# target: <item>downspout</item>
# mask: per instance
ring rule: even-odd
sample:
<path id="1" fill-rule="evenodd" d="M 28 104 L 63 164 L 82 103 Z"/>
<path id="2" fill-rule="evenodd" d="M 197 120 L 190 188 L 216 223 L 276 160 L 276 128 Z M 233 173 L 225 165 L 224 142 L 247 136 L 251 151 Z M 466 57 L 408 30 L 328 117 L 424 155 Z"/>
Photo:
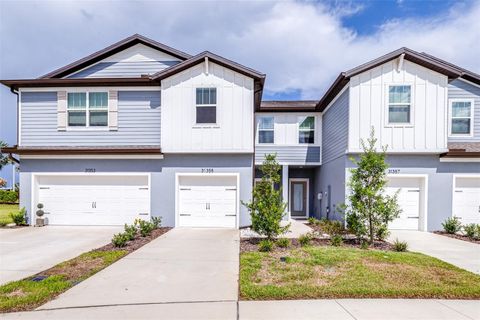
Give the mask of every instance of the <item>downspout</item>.
<path id="1" fill-rule="evenodd" d="M 11 93 L 15 94 L 17 97 L 17 106 L 16 110 L 17 132 L 17 138 L 16 136 L 17 146 L 19 143 L 19 132 L 20 128 L 19 117 L 19 95 L 18 91 L 15 90 L 13 86 L 10 89 Z"/>

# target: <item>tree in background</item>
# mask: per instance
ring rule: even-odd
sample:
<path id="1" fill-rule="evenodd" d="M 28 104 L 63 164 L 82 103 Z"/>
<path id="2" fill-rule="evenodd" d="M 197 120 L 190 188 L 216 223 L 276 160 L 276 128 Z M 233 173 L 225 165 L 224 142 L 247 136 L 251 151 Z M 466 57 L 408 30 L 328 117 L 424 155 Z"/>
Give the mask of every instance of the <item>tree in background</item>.
<path id="1" fill-rule="evenodd" d="M 386 171 L 389 165 L 385 162 L 387 146 L 382 147 L 380 152 L 377 152 L 376 147 L 377 140 L 374 135 L 373 126 L 369 138 L 365 141 L 361 141 L 363 152 L 358 159 L 352 157 L 351 160 L 357 167 L 351 170 L 351 174 L 348 184 L 350 191 L 348 198 L 349 204 L 344 206 L 348 228 L 362 239 L 367 238 L 369 243 L 373 244 L 375 238 L 385 238 L 388 233 L 388 223 L 398 217 L 401 211 L 398 204 L 397 199 L 398 193 L 392 196 L 386 195 L 385 190 L 387 182 L 387 176 Z"/>
<path id="2" fill-rule="evenodd" d="M 285 217 L 287 204 L 283 201 L 281 188 L 276 191 L 275 185 L 280 183 L 280 171 L 281 167 L 276 160 L 276 155 L 266 155 L 263 163 L 261 167 L 262 175 L 261 181 L 257 182 L 253 189 L 252 202 L 248 203 L 241 202 L 250 210 L 252 225 L 252 230 L 263 236 L 267 236 L 267 239 L 271 240 L 288 231 L 290 224 L 282 227 L 281 224 L 282 219 Z"/>
<path id="3" fill-rule="evenodd" d="M 0 170 L 6 165 L 11 162 L 8 156 L 8 155 L 2 153 L 1 149 L 8 146 L 7 145 L 5 142 L 4 142 L 0 140 Z"/>

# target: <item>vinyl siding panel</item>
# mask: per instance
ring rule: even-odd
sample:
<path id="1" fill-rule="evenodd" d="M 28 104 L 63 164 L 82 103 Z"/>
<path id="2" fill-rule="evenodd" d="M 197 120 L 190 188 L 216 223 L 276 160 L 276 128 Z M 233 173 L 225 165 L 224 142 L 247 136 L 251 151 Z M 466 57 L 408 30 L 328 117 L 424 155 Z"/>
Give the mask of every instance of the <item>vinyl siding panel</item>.
<path id="1" fill-rule="evenodd" d="M 323 115 L 322 120 L 322 135 L 323 139 L 322 144 L 323 150 L 322 159 L 322 163 L 327 163 L 345 154 L 348 146 L 348 121 L 349 113 L 348 109 L 349 105 L 349 89 L 346 89 L 337 99 Z"/>
<path id="2" fill-rule="evenodd" d="M 448 142 L 480 142 L 480 87 L 478 87 L 460 80 L 455 80 L 450 82 L 448 88 L 448 99 L 474 99 L 473 132 L 473 137 L 448 137 Z M 449 118 L 449 127 L 451 123 Z"/>
<path id="3" fill-rule="evenodd" d="M 67 78 L 106 78 L 129 77 L 139 77 L 148 74 L 150 75 L 163 70 L 180 62 L 177 61 L 121 61 L 119 62 L 101 62 L 96 64 L 70 76 Z"/>
<path id="4" fill-rule="evenodd" d="M 160 91 L 118 91 L 118 131 L 103 131 L 86 129 L 73 131 L 57 131 L 57 92 L 21 92 L 21 146 L 94 146 L 117 145 L 160 145 L 160 126 L 161 120 Z"/>
<path id="5" fill-rule="evenodd" d="M 255 163 L 260 164 L 262 163 L 266 154 L 277 154 L 277 161 L 280 163 L 296 164 L 319 163 L 321 159 L 320 158 L 320 146 L 286 146 L 274 145 L 264 146 L 258 145 L 255 149 Z"/>

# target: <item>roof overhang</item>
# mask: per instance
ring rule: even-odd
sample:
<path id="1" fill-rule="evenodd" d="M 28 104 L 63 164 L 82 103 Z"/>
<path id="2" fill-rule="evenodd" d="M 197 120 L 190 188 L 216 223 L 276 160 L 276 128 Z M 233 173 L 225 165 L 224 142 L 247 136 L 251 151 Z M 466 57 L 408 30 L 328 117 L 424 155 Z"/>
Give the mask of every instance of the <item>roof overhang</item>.
<path id="1" fill-rule="evenodd" d="M 257 113 L 266 112 L 316 112 L 316 106 L 319 101 L 313 100 L 302 100 L 298 101 L 262 101 L 260 108 L 256 111 Z"/>
<path id="2" fill-rule="evenodd" d="M 87 147 L 22 147 L 15 146 L 9 147 L 1 148 L 0 152 L 4 154 L 16 154 L 21 156 L 26 155 L 99 155 L 133 155 L 131 154 L 140 155 L 162 155 L 161 149 L 156 146 L 145 146 L 137 147 L 123 146 L 113 147 L 109 146 Z"/>
<path id="3" fill-rule="evenodd" d="M 13 90 L 16 90 L 20 88 L 47 87 L 68 87 L 72 86 L 79 87 L 112 86 L 159 86 L 160 83 L 147 77 L 141 77 L 139 78 L 91 78 L 59 79 L 55 78 L 49 79 L 29 79 L 7 80 L 0 80 L 1 83 L 9 87 Z"/>

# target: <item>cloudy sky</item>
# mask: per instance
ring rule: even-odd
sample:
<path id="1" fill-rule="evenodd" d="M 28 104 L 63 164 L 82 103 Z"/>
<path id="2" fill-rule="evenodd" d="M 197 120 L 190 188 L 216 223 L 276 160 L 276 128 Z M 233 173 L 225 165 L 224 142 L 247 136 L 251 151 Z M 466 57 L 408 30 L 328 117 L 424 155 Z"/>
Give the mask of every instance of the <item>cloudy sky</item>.
<path id="1" fill-rule="evenodd" d="M 264 99 L 319 99 L 338 73 L 403 46 L 435 55 L 480 74 L 480 1 L 445 0 L 431 1 L 405 0 L 372 0 L 358 1 L 338 0 L 316 1 L 119 1 L 44 1 L 0 0 L 0 79 L 35 78 L 135 33 L 139 33 L 191 54 L 208 50 L 266 73 L 267 77 Z M 0 88 L 0 138 L 11 144 L 15 144 L 15 98 L 6 88 Z"/>

